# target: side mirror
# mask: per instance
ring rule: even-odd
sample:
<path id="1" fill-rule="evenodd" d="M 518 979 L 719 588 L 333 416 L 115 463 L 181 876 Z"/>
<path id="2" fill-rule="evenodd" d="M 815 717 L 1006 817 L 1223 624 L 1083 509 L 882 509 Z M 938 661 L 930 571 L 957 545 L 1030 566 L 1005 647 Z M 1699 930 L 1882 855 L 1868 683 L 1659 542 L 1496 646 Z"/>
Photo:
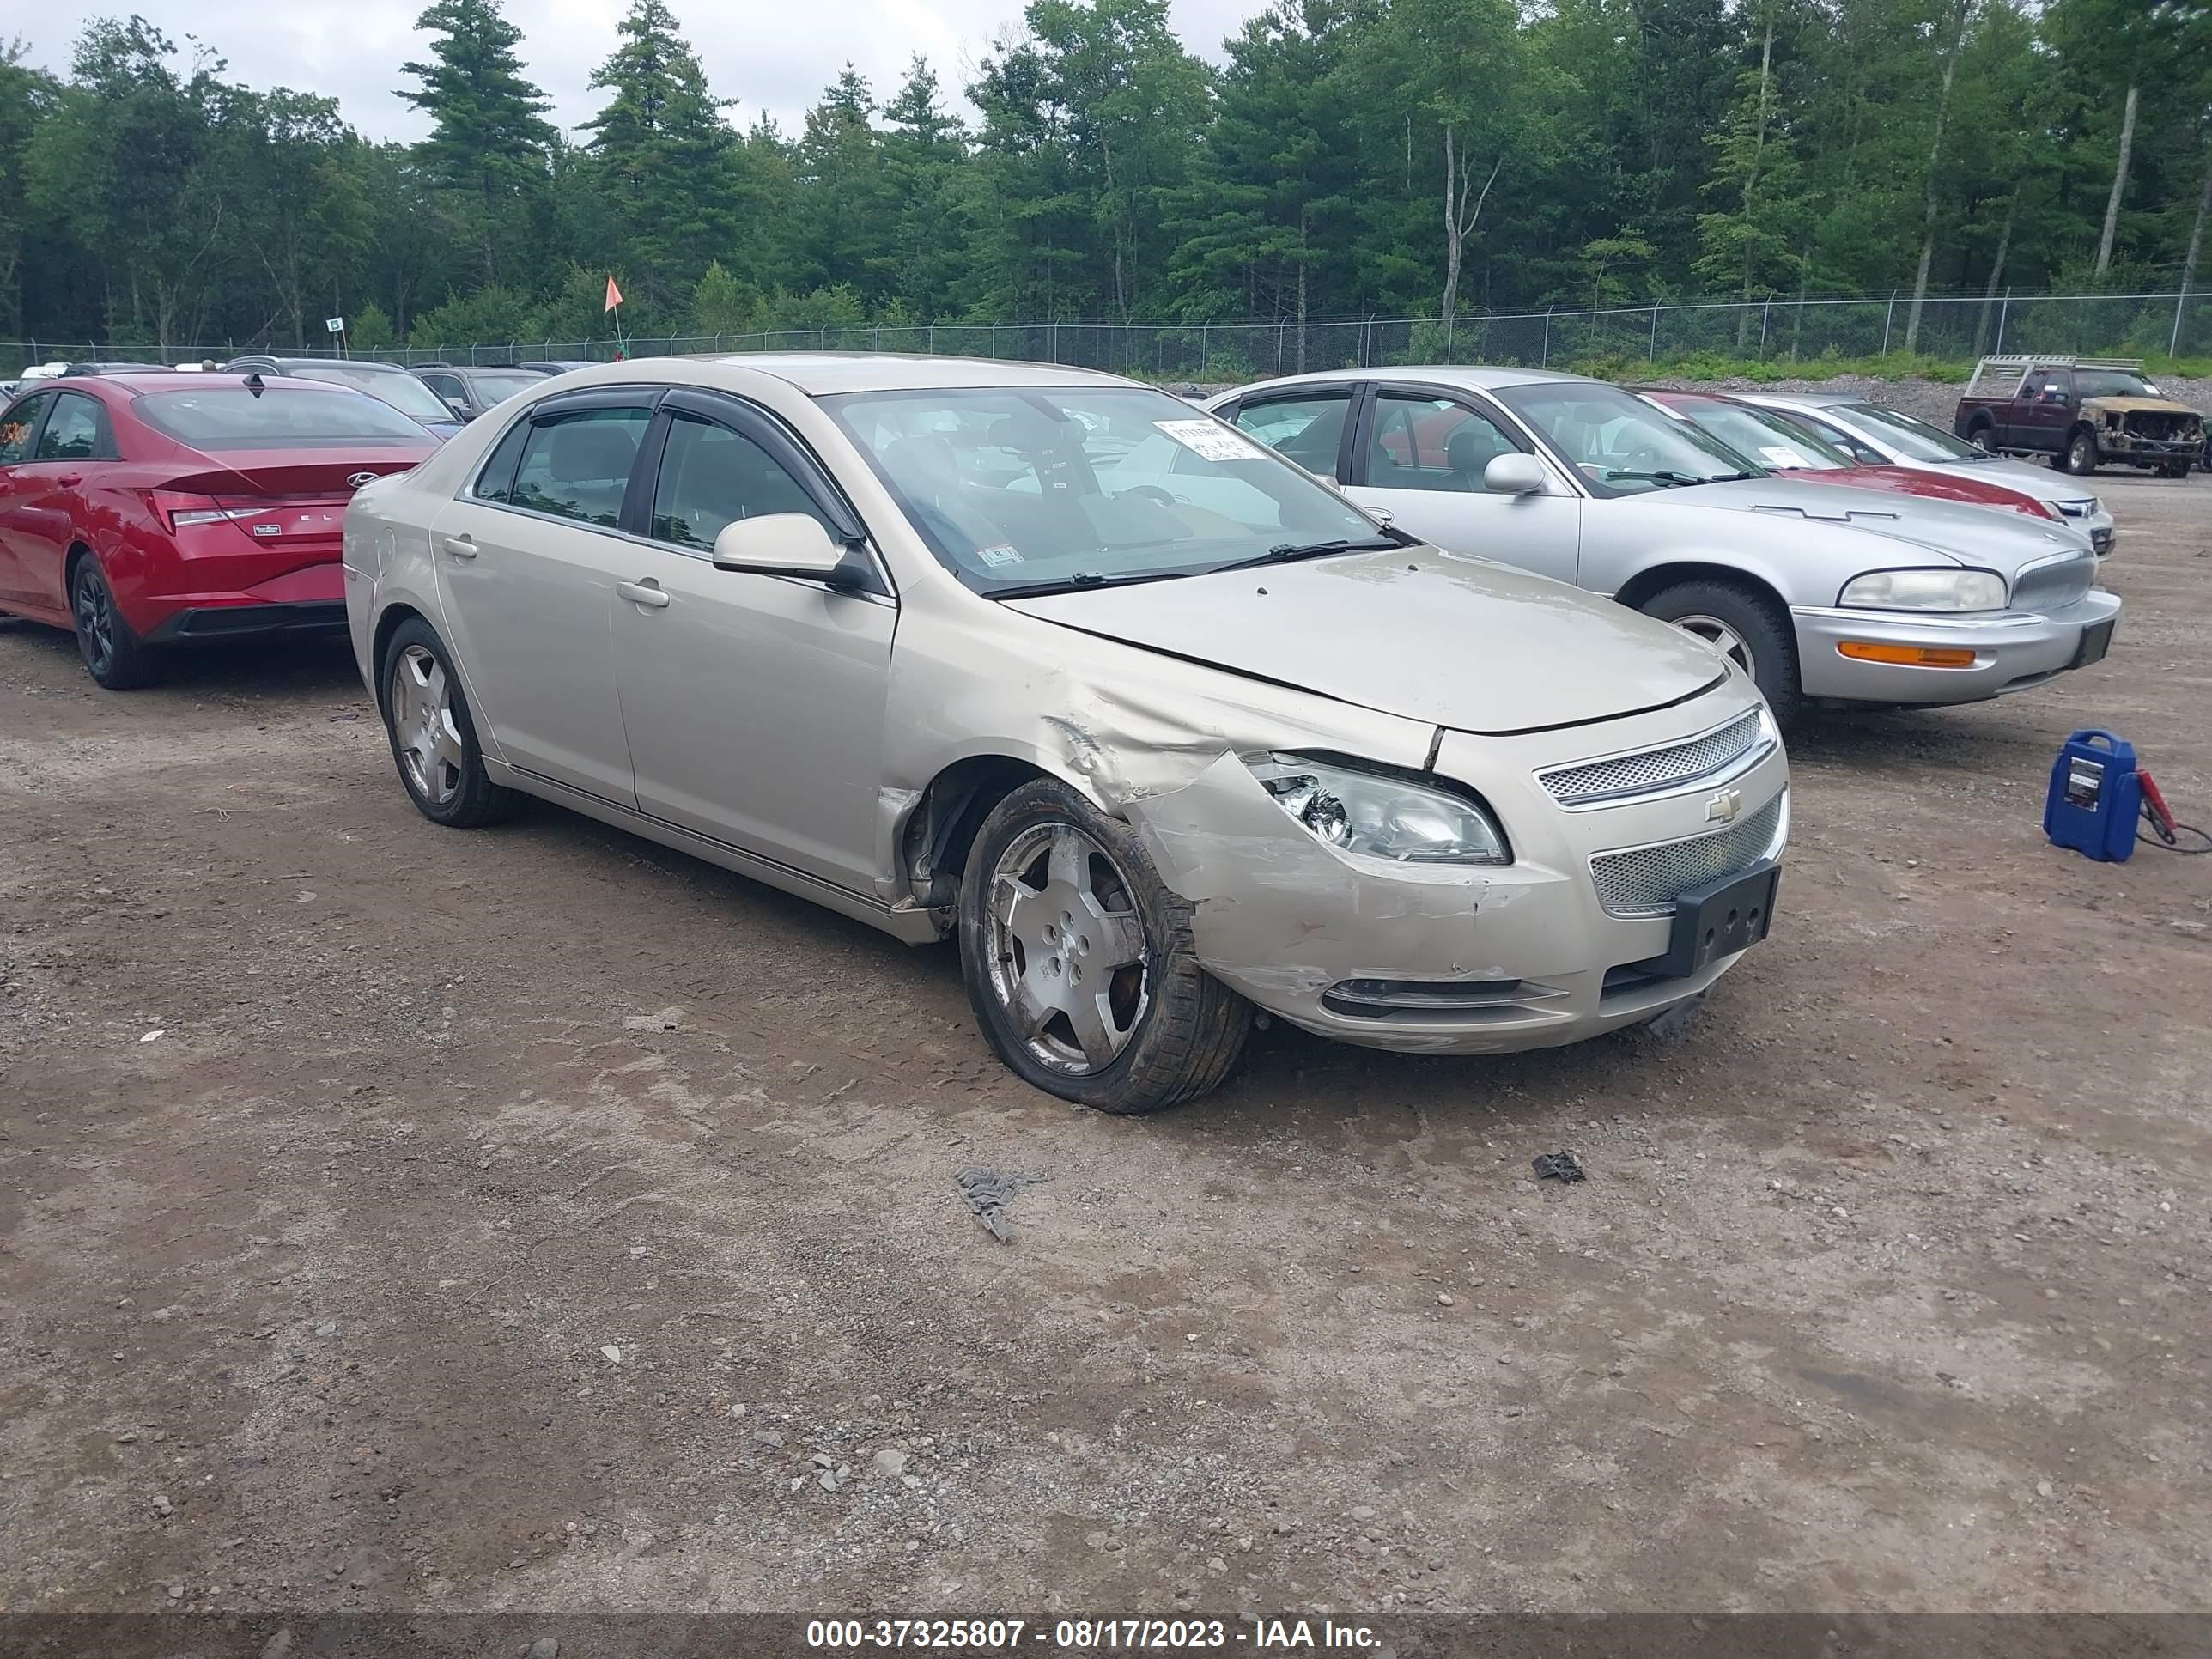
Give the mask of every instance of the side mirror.
<path id="1" fill-rule="evenodd" d="M 716 535 L 712 562 L 720 570 L 827 581 L 835 586 L 847 585 L 853 574 L 846 550 L 835 542 L 818 520 L 805 514 L 789 513 L 732 520 Z"/>
<path id="2" fill-rule="evenodd" d="M 1547 476 L 1542 463 L 1534 456 L 1516 452 L 1496 456 L 1486 465 L 1483 474 L 1486 489 L 1492 493 L 1512 495 L 1540 495 L 1547 489 Z"/>

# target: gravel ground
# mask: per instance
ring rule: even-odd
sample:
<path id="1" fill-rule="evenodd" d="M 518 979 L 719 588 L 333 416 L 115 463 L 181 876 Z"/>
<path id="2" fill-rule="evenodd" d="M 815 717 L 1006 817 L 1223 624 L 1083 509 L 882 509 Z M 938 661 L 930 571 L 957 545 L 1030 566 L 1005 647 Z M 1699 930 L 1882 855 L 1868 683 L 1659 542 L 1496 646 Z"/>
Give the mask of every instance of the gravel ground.
<path id="1" fill-rule="evenodd" d="M 2212 822 L 2212 483 L 2100 482 L 2123 526 L 2108 579 L 2130 605 L 2110 659 L 2034 693 L 1969 709 L 1819 724 L 1794 744 L 1798 819 L 1779 925 L 1684 1035 L 1485 1061 L 1390 1058 L 1274 1031 L 1220 1094 L 1150 1121 L 1082 1114 L 1018 1086 L 971 1030 L 955 963 L 550 807 L 476 836 L 440 831 L 410 810 L 342 653 L 207 656 L 143 695 L 97 693 L 58 634 L 0 624 L 0 1610 L 867 1608 L 946 1613 L 1200 1609 L 2205 1610 L 2212 1528 L 2206 1260 L 2212 1240 L 2212 859 L 2094 865 L 2045 845 L 2037 823 L 2048 762 L 2069 728 L 2106 725 L 2134 738 L 2186 816 Z M 980 1225 L 954 1180 L 968 1164 L 1048 1177 L 1012 1199 L 1010 1243 Z M 1536 1182 L 1531 1158 L 1570 1147 L 1586 1183 Z"/>

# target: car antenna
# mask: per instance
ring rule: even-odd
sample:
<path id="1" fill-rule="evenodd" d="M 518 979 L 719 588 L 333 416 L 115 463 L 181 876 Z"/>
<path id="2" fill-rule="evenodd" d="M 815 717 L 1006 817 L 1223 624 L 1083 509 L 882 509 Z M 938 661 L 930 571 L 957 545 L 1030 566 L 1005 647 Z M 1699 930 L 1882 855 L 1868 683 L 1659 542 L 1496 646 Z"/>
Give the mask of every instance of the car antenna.
<path id="1" fill-rule="evenodd" d="M 252 396 L 258 398 L 266 390 L 260 371 L 256 370 L 249 372 L 245 380 L 246 387 Z"/>

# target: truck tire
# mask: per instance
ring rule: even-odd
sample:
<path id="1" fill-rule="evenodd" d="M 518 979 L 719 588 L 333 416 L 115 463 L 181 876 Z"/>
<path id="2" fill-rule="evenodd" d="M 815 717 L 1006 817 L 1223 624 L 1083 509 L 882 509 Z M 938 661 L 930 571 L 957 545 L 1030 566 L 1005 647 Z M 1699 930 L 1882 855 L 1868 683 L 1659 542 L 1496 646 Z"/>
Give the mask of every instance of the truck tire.
<path id="1" fill-rule="evenodd" d="M 1638 608 L 1656 619 L 1670 623 L 1705 639 L 1746 669 L 1770 705 L 1778 725 L 1786 731 L 1794 725 L 1802 708 L 1796 634 L 1787 615 L 1761 592 L 1746 583 L 1698 579 L 1673 585 L 1647 598 Z"/>
<path id="2" fill-rule="evenodd" d="M 2096 472 L 2100 459 L 2094 429 L 2085 425 L 2076 427 L 2069 433 L 2063 447 L 2054 461 L 2057 470 L 2077 476 L 2088 476 Z"/>
<path id="3" fill-rule="evenodd" d="M 2158 469 L 2158 477 L 2184 481 L 2190 476 L 2194 464 L 2191 459 L 2185 459 L 2181 460 L 2163 464 Z"/>
<path id="4" fill-rule="evenodd" d="M 1970 422 L 1967 429 L 1962 435 L 1966 442 L 1986 453 L 1996 453 L 1994 422 L 1985 416 Z"/>

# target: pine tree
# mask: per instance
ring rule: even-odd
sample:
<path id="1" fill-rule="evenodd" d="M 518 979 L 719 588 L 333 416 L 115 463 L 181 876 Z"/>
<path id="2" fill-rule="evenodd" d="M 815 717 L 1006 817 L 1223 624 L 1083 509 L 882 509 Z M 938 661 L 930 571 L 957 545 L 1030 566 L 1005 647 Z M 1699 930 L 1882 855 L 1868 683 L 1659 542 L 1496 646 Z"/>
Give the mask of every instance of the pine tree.
<path id="1" fill-rule="evenodd" d="M 643 294 L 689 289 L 715 258 L 730 257 L 740 237 L 733 167 L 738 139 L 722 115 L 726 104 L 712 94 L 695 51 L 678 32 L 675 19 L 662 0 L 636 0 L 617 28 L 622 43 L 592 76 L 590 85 L 612 94 L 605 107 L 585 125 L 592 154 L 600 164 L 624 263 L 640 274 Z"/>
<path id="2" fill-rule="evenodd" d="M 432 174 L 453 191 L 473 196 L 486 283 L 498 282 L 501 251 L 513 252 L 530 239 L 532 209 L 544 193 L 547 154 L 556 136 L 542 115 L 550 105 L 543 92 L 523 76 L 516 50 L 522 33 L 501 15 L 496 0 L 437 0 L 417 17 L 416 29 L 434 34 L 430 62 L 410 61 L 402 69 L 422 81 L 422 89 L 396 94 L 434 119 L 433 133 L 416 152 Z"/>

